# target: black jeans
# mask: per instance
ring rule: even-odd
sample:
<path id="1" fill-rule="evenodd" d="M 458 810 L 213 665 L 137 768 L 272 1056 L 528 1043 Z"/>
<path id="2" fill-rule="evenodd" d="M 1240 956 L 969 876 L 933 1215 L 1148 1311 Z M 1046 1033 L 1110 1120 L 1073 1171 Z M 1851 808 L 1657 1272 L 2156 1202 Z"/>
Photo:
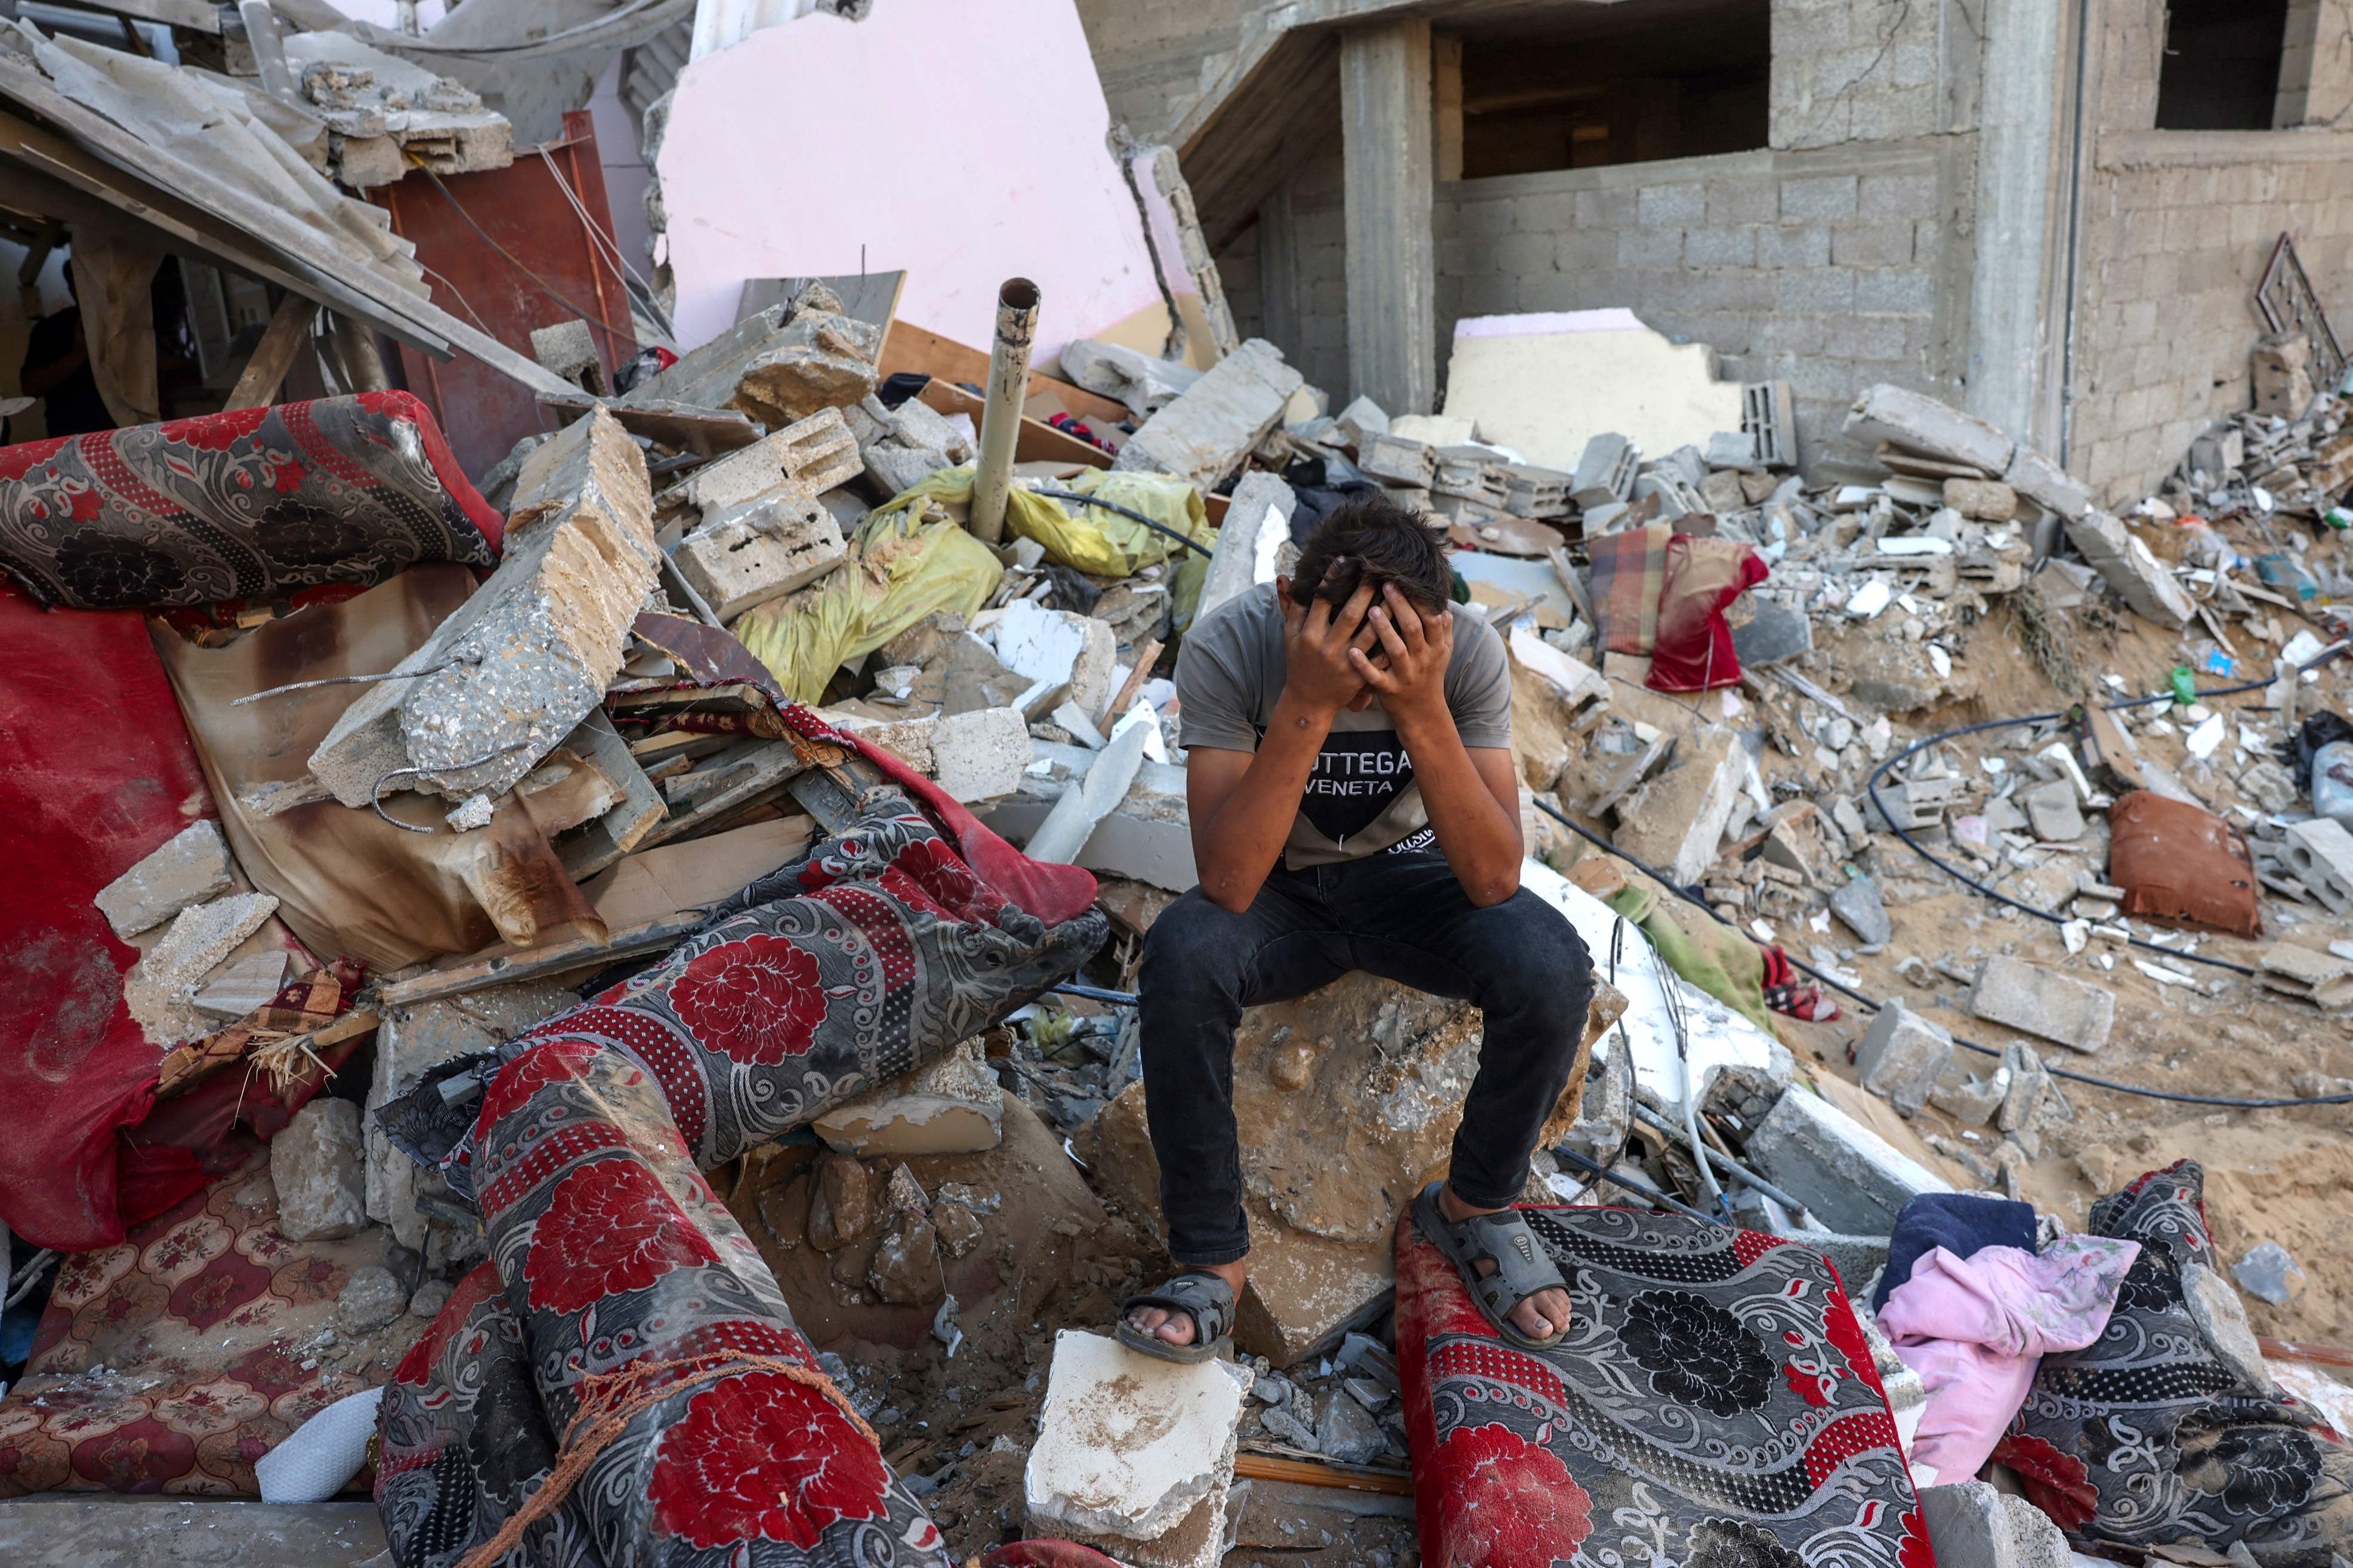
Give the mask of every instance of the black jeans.
<path id="1" fill-rule="evenodd" d="M 1230 913 L 1194 889 L 1157 917 L 1145 942 L 1140 978 L 1142 1048 L 1149 1128 L 1159 1166 L 1170 1254 L 1182 1266 L 1231 1263 L 1249 1251 L 1233 1099 L 1234 1034 L 1244 1007 L 1297 997 L 1358 969 L 1432 994 L 1472 1001 L 1483 1010 L 1481 1059 L 1454 1142 L 1449 1182 L 1462 1200 L 1480 1208 L 1504 1207 L 1519 1199 L 1536 1140 L 1572 1074 L 1593 991 L 1591 962 L 1582 940 L 1562 913 L 1525 889 L 1495 907 L 1476 908 L 1439 853 L 1376 854 L 1357 861 L 1271 875 L 1246 913 Z"/>

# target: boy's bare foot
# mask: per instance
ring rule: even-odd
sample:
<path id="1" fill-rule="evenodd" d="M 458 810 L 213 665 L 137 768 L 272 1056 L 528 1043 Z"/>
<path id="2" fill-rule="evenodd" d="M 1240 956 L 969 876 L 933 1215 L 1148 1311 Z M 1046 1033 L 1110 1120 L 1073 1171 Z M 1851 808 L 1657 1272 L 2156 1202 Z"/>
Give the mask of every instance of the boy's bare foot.
<path id="1" fill-rule="evenodd" d="M 1541 1291 L 1517 1305 L 1509 1317 L 1521 1332 L 1535 1340 L 1546 1340 L 1568 1329 L 1574 1312 L 1567 1290 L 1556 1288 Z M 1450 1184 L 1440 1187 L 1438 1203 L 1440 1213 L 1451 1222 L 1502 1211 L 1474 1207 L 1462 1202 Z M 1496 1266 L 1492 1259 L 1481 1258 L 1477 1266 L 1482 1277 L 1493 1274 Z"/>
<path id="2" fill-rule="evenodd" d="M 1189 1315 L 1155 1307 L 1139 1307 L 1130 1313 L 1126 1321 L 1140 1332 L 1153 1334 L 1173 1345 L 1188 1346 L 1194 1342 L 1195 1322 Z M 1225 1281 L 1240 1300 L 1247 1272 L 1246 1260 L 1238 1260 L 1225 1265 L 1185 1265 L 1187 1270 L 1214 1274 Z"/>

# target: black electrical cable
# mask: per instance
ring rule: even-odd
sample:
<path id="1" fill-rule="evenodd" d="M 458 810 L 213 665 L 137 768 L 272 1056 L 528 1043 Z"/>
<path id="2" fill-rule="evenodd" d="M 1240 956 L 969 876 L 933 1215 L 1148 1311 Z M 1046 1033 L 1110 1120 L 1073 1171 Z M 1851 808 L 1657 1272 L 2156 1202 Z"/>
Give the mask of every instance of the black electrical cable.
<path id="1" fill-rule="evenodd" d="M 1079 502 L 1121 514 L 1168 537 L 1195 553 L 1209 553 L 1198 542 L 1135 510 L 1095 497 L 1065 490 L 1041 489 L 1029 492 L 1046 498 Z"/>
<path id="2" fill-rule="evenodd" d="M 2054 1077 L 2121 1093 L 2169 1101 L 2243 1110 L 2306 1108 L 2353 1103 L 2353 1093 L 2330 1096 L 2274 1099 L 2245 1099 L 2200 1095 L 2158 1089 L 2104 1079 L 2045 1063 L 2046 1070 Z M 1719 923 L 1737 931 L 1695 893 L 1676 884 L 1669 875 L 1611 844 L 1540 800 L 1537 808 L 1599 848 L 1629 863 Z M 1790 964 L 1873 1012 L 1881 1010 L 1882 1003 L 1791 956 Z M 1956 1044 L 1989 1057 L 2001 1057 L 2004 1051 L 1955 1035 Z"/>
<path id="3" fill-rule="evenodd" d="M 1887 759 L 1874 770 L 1864 785 L 1874 807 L 1905 846 L 1947 875 L 1990 900 L 2055 924 L 2064 924 L 2067 917 L 2032 906 L 2001 892 L 1930 853 L 1888 814 L 1878 790 L 1883 780 L 1897 765 L 1926 749 L 1970 733 L 2067 720 L 2069 713 L 2057 712 L 1989 721 L 1954 729 L 1923 739 Z M 2128 945 L 2244 975 L 2255 974 L 2255 969 L 2224 959 L 2205 956 L 2128 935 Z M 2260 679 L 2193 693 L 2200 700 L 2228 696 L 2271 685 L 2269 679 Z M 2173 693 L 2166 693 L 2103 705 L 2104 710 L 2114 711 L 2177 700 Z M 2347 643 L 2339 641 L 2297 669 L 2298 675 L 2319 667 L 2345 650 Z"/>

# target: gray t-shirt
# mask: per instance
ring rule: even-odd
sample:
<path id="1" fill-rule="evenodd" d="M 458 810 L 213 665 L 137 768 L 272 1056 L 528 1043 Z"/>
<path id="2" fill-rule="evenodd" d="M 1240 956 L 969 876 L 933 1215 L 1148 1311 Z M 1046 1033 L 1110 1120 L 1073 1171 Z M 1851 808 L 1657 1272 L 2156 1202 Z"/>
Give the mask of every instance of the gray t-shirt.
<path id="1" fill-rule="evenodd" d="M 1285 865 L 1293 869 L 1359 858 L 1380 851 L 1418 849 L 1435 843 L 1410 763 L 1390 719 L 1377 700 L 1362 711 L 1340 710 L 1311 774 L 1285 847 Z M 1286 682 L 1284 621 L 1274 586 L 1264 584 L 1231 599 L 1196 622 L 1185 637 L 1175 674 L 1183 745 L 1255 752 Z M 1452 651 L 1446 677 L 1447 698 L 1461 740 L 1469 748 L 1506 748 L 1510 745 L 1511 683 L 1504 641 L 1474 608 L 1456 604 Z"/>

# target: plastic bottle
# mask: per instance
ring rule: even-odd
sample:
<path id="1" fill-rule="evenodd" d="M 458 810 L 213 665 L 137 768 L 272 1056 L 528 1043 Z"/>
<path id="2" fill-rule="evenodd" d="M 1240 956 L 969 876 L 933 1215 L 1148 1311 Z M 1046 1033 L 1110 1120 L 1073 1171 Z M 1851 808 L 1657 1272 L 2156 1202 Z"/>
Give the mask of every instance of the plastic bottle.
<path id="1" fill-rule="evenodd" d="M 2353 742 L 2337 741 L 2326 743 L 2314 754 L 2311 793 L 2315 813 L 2353 828 Z"/>

